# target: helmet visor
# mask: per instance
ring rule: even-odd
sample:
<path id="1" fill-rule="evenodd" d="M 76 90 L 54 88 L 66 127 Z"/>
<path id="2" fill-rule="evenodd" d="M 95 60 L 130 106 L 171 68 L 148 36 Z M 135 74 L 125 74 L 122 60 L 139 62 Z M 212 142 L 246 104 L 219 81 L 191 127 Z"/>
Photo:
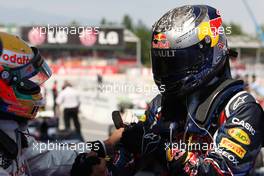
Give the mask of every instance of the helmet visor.
<path id="1" fill-rule="evenodd" d="M 177 75 L 190 74 L 199 70 L 204 65 L 205 65 L 207 59 L 210 58 L 208 54 L 209 50 L 210 49 L 206 48 L 200 49 L 199 46 L 195 45 L 190 47 L 182 49 L 151 49 L 152 67 L 153 73 L 156 78 L 167 77 L 172 75 L 177 76 Z M 203 46 L 206 47 L 208 46 Z"/>
<path id="2" fill-rule="evenodd" d="M 17 81 L 20 82 L 24 80 L 29 80 L 35 84 L 39 86 L 40 85 L 50 78 L 52 73 L 49 67 L 42 57 L 40 56 L 38 51 L 36 48 L 32 48 L 32 51 L 33 49 L 35 55 L 33 59 L 27 64 L 21 67 L 16 68 L 13 73 L 17 78 Z"/>
<path id="3" fill-rule="evenodd" d="M 37 71 L 35 75 L 32 77 L 28 79 L 38 85 L 40 85 L 50 78 L 52 73 L 51 72 L 50 68 L 49 67 L 45 61 L 44 61 L 40 68 L 37 69 L 36 71 Z"/>

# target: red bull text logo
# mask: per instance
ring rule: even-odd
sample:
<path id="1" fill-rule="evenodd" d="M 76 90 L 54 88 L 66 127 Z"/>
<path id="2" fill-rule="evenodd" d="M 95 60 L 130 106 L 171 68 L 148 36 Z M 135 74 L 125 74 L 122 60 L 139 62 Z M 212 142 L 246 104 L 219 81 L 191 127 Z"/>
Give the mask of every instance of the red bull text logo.
<path id="1" fill-rule="evenodd" d="M 153 48 L 164 49 L 168 49 L 170 48 L 170 44 L 168 40 L 167 41 L 167 36 L 165 34 L 159 33 L 153 36 L 152 46 Z"/>

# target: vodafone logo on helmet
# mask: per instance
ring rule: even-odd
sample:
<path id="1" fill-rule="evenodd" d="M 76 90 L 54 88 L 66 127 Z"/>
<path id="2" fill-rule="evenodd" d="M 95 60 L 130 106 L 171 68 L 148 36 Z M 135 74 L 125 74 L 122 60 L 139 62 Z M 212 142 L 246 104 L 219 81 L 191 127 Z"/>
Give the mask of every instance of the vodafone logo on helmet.
<path id="1" fill-rule="evenodd" d="M 32 55 L 30 54 L 23 54 L 11 52 L 3 52 L 2 56 L 0 58 L 0 62 L 5 63 L 9 65 L 18 66 L 24 65 L 28 63 L 29 63 L 32 58 Z"/>

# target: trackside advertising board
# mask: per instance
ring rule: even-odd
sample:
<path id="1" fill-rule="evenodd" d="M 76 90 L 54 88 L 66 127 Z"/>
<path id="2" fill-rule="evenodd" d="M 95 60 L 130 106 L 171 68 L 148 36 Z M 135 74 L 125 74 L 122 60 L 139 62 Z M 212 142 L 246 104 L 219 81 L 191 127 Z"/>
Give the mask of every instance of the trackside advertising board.
<path id="1" fill-rule="evenodd" d="M 21 33 L 22 39 L 31 44 L 42 47 L 48 46 L 52 47 L 53 45 L 56 46 L 66 47 L 69 46 L 81 47 L 94 48 L 106 48 L 113 49 L 122 48 L 124 44 L 124 36 L 122 28 L 109 28 L 91 27 L 69 26 L 31 26 L 29 27 L 21 27 Z"/>

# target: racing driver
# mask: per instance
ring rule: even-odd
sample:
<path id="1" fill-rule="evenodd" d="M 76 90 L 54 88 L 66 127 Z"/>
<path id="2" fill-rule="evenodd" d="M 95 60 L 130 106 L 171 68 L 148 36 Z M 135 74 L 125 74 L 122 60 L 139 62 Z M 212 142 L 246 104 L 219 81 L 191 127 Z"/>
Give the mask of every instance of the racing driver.
<path id="1" fill-rule="evenodd" d="M 126 128 L 121 139 L 121 143 L 126 150 L 141 160 L 151 157 L 150 162 L 158 161 L 164 173 L 171 175 L 188 175 L 192 176 L 219 175 L 249 175 L 254 167 L 254 163 L 262 145 L 264 125 L 262 109 L 251 94 L 245 91 L 243 81 L 232 79 L 230 71 L 229 58 L 236 57 L 237 53 L 229 49 L 221 17 L 219 11 L 212 7 L 205 5 L 188 5 L 169 10 L 153 26 L 152 30 L 151 53 L 152 69 L 155 82 L 161 92 L 153 99 L 143 121 Z"/>
<path id="2" fill-rule="evenodd" d="M 112 136 L 103 142 L 99 141 L 87 142 L 87 147 L 77 148 L 79 147 L 69 148 L 71 147 L 60 148 L 63 150 L 58 150 L 54 148 L 50 150 L 46 147 L 41 149 L 39 143 L 28 133 L 27 126 L 27 121 L 34 119 L 38 110 L 43 105 L 44 100 L 40 91 L 40 85 L 44 83 L 51 75 L 50 69 L 40 54 L 37 48 L 28 46 L 23 40 L 16 36 L 1 32 L 0 33 L 0 176 L 32 176 L 36 175 L 41 176 L 63 176 L 70 175 L 70 170 L 75 159 L 80 152 L 85 152 L 94 151 L 101 155 L 105 154 L 107 148 L 110 150 L 113 145 L 120 139 L 123 129 L 115 131 Z"/>

